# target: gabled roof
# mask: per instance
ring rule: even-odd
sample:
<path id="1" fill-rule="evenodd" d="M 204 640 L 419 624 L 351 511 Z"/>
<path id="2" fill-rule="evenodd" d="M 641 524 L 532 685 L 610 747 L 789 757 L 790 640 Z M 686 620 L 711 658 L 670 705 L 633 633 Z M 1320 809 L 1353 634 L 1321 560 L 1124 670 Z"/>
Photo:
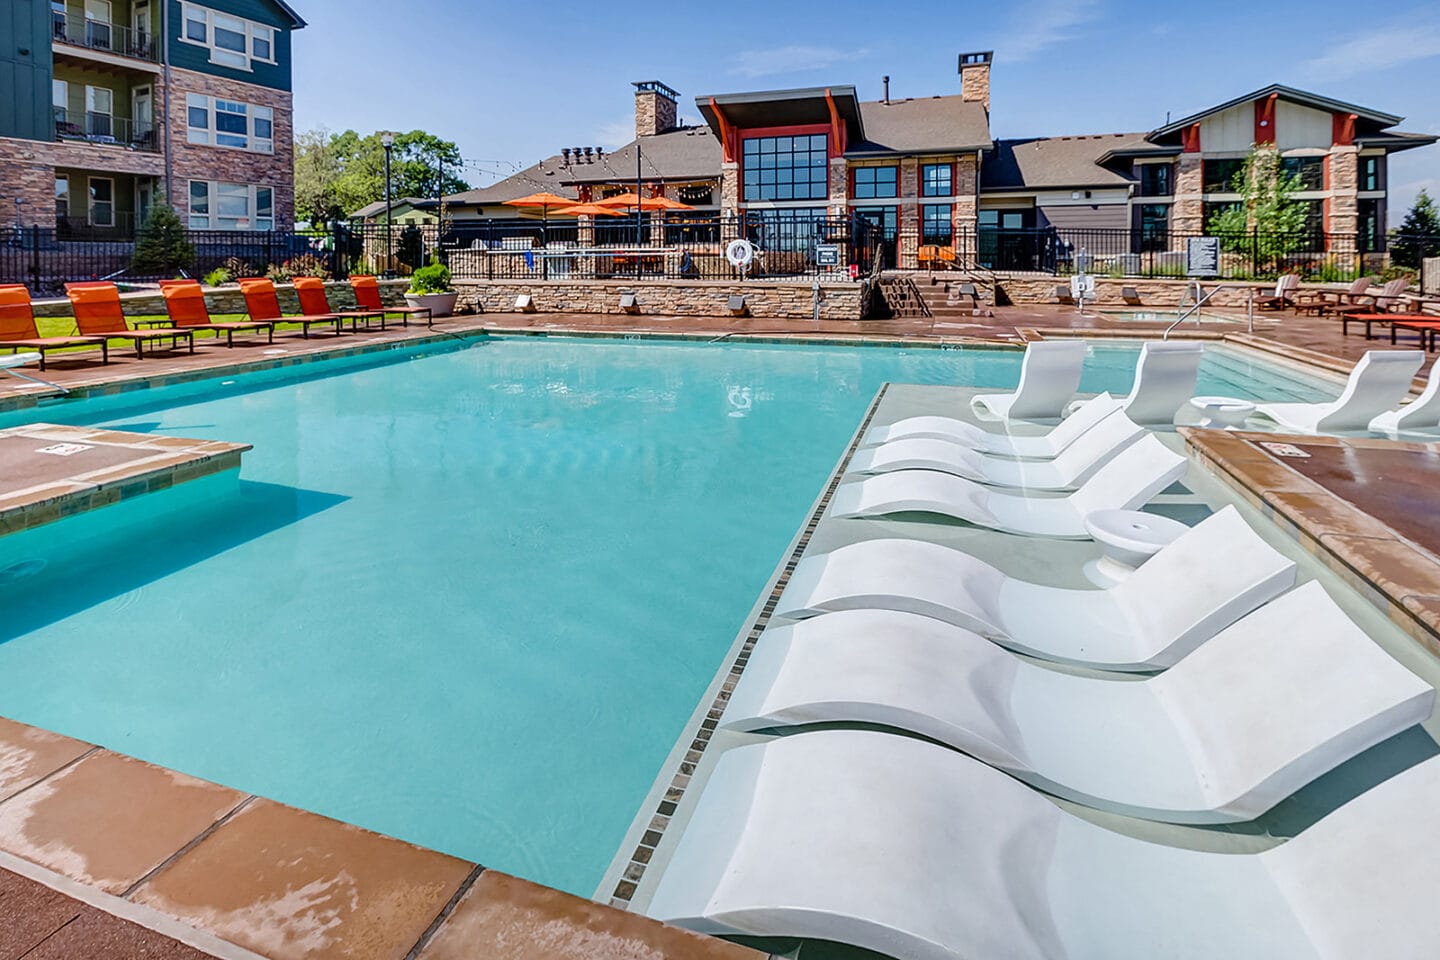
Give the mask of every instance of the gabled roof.
<path id="1" fill-rule="evenodd" d="M 368 204 L 351 214 L 351 218 L 365 219 L 383 214 L 386 208 L 386 202 L 382 199 Z M 405 206 L 418 208 L 427 202 L 425 198 L 409 197 L 402 198 L 392 198 L 392 208 L 399 208 Z"/>
<path id="2" fill-rule="evenodd" d="M 1355 138 L 1355 144 L 1364 147 L 1382 147 L 1391 153 L 1432 144 L 1440 140 L 1440 136 L 1400 131 L 1384 131 L 1368 135 L 1360 135 Z"/>
<path id="3" fill-rule="evenodd" d="M 657 135 L 643 137 L 589 162 L 573 162 L 565 172 L 565 183 L 584 184 L 611 182 L 633 183 L 636 177 L 636 155 L 637 141 L 640 151 L 640 175 L 647 182 L 658 180 L 675 181 L 719 178 L 721 170 L 722 156 L 720 143 L 707 126 L 677 128 Z"/>
<path id="4" fill-rule="evenodd" d="M 848 136 L 856 142 L 865 138 L 858 99 L 853 85 L 832 86 L 698 96 L 694 102 L 717 138 L 721 135 L 720 122 L 710 101 L 720 108 L 731 125 L 741 128 L 806 125 L 820 123 L 829 124 L 831 119 L 827 97 L 834 102 L 837 113 L 847 126 Z"/>
<path id="5" fill-rule="evenodd" d="M 290 21 L 290 25 L 291 29 L 302 29 L 308 25 L 291 6 L 283 0 L 270 0 L 271 3 L 285 15 Z"/>
<path id="6" fill-rule="evenodd" d="M 1185 128 L 1205 118 L 1251 101 L 1276 95 L 1285 100 L 1329 112 L 1353 113 L 1361 120 L 1382 128 L 1392 126 L 1400 122 L 1401 117 L 1385 113 L 1280 84 L 1273 84 L 1165 125 L 1151 132 L 1150 139 L 1157 139 L 1179 133 Z"/>
<path id="7" fill-rule="evenodd" d="M 561 178 L 565 171 L 561 156 L 555 155 L 488 186 L 451 195 L 446 198 L 448 204 L 477 207 L 500 204 L 532 193 L 548 191 L 563 196 L 579 198 L 577 192 Z"/>
<path id="8" fill-rule="evenodd" d="M 849 144 L 846 157 L 886 154 L 942 153 L 987 149 L 992 146 L 987 113 L 982 103 L 967 100 L 957 95 L 866 102 L 859 104 L 865 139 Z"/>
<path id="9" fill-rule="evenodd" d="M 1164 157 L 1169 152 L 1148 142 L 1144 133 L 1118 133 L 1111 134 L 1042 138 L 997 140 L 993 152 L 985 156 L 981 165 L 981 191 L 996 191 L 1047 189 L 1125 187 L 1134 182 L 1129 176 L 1104 165 L 1112 157 L 1152 154 Z"/>

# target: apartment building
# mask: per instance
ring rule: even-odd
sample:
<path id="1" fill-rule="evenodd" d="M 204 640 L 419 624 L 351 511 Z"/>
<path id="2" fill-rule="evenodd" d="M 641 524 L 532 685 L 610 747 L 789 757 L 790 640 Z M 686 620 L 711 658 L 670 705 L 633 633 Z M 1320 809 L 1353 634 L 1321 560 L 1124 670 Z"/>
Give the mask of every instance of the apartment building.
<path id="1" fill-rule="evenodd" d="M 7 0 L 15 30 L 0 36 L 0 221 L 55 229 L 58 238 L 129 238 L 163 194 L 193 229 L 265 230 L 288 227 L 293 220 L 293 151 L 291 34 L 306 24 L 290 6 L 278 0 L 27 0 Z"/>

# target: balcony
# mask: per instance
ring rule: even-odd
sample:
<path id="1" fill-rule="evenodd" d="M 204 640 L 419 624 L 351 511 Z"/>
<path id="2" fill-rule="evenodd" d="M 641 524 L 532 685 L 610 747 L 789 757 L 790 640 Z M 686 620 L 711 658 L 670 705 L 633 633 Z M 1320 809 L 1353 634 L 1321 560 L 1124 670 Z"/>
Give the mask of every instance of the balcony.
<path id="1" fill-rule="evenodd" d="M 160 60 L 160 39 L 150 32 L 136 30 L 131 27 L 74 14 L 64 15 L 55 12 L 53 16 L 53 39 L 57 53 L 73 50 L 84 55 L 89 54 L 105 62 L 112 62 L 112 58 L 143 62 L 147 65 L 158 65 Z"/>
<path id="2" fill-rule="evenodd" d="M 54 112 L 56 139 L 60 141 L 108 145 L 149 153 L 159 153 L 161 148 L 158 126 L 155 122 L 139 122 L 102 113 L 72 111 L 56 108 Z"/>
<path id="3" fill-rule="evenodd" d="M 90 218 L 57 213 L 56 239 L 70 241 L 92 241 L 127 242 L 135 239 L 136 225 L 134 214 L 127 212 L 117 212 L 112 209 L 96 210 L 96 217 L 101 223 L 92 223 Z M 112 222 L 104 223 L 107 218 Z"/>

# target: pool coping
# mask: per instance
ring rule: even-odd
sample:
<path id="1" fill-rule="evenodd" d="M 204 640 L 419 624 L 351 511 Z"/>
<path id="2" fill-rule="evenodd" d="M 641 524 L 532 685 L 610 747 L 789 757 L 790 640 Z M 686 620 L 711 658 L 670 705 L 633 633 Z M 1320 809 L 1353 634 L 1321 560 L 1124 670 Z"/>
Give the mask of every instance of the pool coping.
<path id="1" fill-rule="evenodd" d="M 240 469 L 242 455 L 253 448 L 247 443 L 203 440 L 43 423 L 0 429 L 0 440 L 23 439 L 38 445 L 34 449 L 6 456 L 7 481 L 22 463 L 41 468 L 60 467 L 27 486 L 7 490 L 7 482 L 0 482 L 0 537 L 19 532 L 221 472 Z M 129 454 L 122 462 L 76 472 L 66 470 L 66 457 L 97 448 Z"/>
<path id="2" fill-rule="evenodd" d="M 790 578 L 804 554 L 845 473 L 845 469 L 864 438 L 891 384 L 886 382 L 877 391 L 813 504 L 806 520 L 791 541 L 736 638 L 716 675 L 655 780 L 656 787 L 664 785 L 663 794 L 652 788 L 621 845 L 619 854 L 632 847 L 628 861 L 612 863 L 596 895 L 601 898 L 609 887 L 608 904 L 629 911 L 634 896 L 706 749 L 756 644 L 765 629 Z M 654 810 L 647 824 L 643 819 L 646 809 Z M 664 771 L 674 769 L 667 779 Z"/>

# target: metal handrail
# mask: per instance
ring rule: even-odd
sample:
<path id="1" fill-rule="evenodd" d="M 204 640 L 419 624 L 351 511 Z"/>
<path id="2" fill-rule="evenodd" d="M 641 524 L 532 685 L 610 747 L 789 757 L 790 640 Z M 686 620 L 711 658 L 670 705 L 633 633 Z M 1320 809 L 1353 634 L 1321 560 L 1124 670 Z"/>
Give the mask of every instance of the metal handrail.
<path id="1" fill-rule="evenodd" d="M 53 39 L 58 42 L 156 63 L 161 59 L 158 39 L 153 33 L 122 24 L 110 22 L 76 14 L 56 14 L 52 15 L 53 25 Z"/>
<path id="2" fill-rule="evenodd" d="M 1208 292 L 1204 292 L 1200 280 L 1194 280 L 1187 284 L 1176 320 L 1167 327 L 1162 335 L 1162 340 L 1167 340 L 1171 332 L 1188 318 L 1191 314 L 1195 314 L 1197 325 L 1201 322 L 1199 311 L 1215 294 L 1227 289 L 1245 289 L 1247 293 L 1247 326 L 1250 333 L 1254 332 L 1254 315 L 1253 310 L 1254 286 L 1249 284 L 1229 283 L 1219 284 Z M 1188 309 L 1184 306 L 1193 292 L 1196 300 Z"/>

